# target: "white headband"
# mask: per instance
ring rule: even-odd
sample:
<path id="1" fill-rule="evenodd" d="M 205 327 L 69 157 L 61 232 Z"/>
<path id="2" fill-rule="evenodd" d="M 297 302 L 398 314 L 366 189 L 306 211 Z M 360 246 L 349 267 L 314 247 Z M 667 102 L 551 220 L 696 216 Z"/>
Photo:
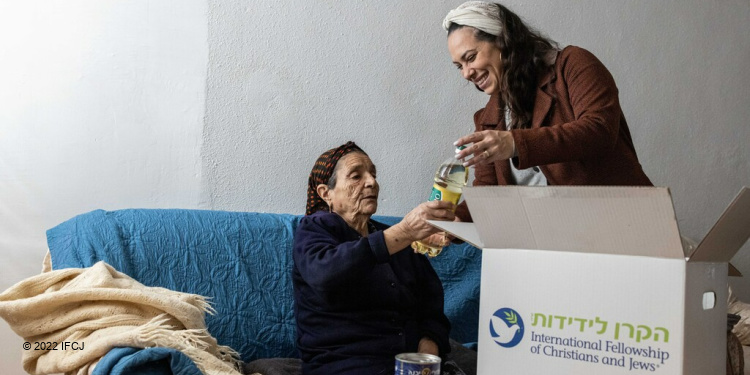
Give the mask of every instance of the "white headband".
<path id="1" fill-rule="evenodd" d="M 492 35 L 497 36 L 501 33 L 501 23 L 499 17 L 499 10 L 496 4 L 482 1 L 467 1 L 449 12 L 443 20 L 443 26 L 447 33 L 451 23 L 455 23 L 460 25 L 473 27 Z"/>

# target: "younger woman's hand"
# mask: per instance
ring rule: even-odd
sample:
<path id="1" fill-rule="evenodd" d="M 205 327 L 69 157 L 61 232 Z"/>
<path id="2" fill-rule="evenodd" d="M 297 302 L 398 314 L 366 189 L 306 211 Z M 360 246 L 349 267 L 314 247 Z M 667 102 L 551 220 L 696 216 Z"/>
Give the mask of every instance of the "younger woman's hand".
<path id="1" fill-rule="evenodd" d="M 486 164 L 509 159 L 515 155 L 515 146 L 514 139 L 511 132 L 495 130 L 486 130 L 473 133 L 458 139 L 454 144 L 457 146 L 465 145 L 473 142 L 473 144 L 460 151 L 457 155 L 458 159 L 463 159 L 472 154 L 472 158 L 464 162 L 464 166 L 470 166 L 478 164 Z"/>

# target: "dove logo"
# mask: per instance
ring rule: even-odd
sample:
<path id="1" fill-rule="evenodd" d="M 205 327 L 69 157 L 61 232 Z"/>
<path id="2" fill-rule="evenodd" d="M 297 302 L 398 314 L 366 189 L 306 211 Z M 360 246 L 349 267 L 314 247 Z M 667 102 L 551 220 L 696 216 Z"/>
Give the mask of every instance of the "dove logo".
<path id="1" fill-rule="evenodd" d="M 522 319 L 518 313 L 514 310 L 509 308 L 502 308 L 497 310 L 490 319 L 490 334 L 495 342 L 502 347 L 509 348 L 518 345 L 524 336 L 524 324 Z"/>

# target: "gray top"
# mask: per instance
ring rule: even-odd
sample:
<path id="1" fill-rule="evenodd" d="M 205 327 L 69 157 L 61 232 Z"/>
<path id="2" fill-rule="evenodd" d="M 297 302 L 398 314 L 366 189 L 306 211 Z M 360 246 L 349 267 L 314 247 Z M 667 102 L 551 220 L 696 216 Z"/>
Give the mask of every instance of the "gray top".
<path id="1" fill-rule="evenodd" d="M 525 169 L 517 169 L 513 163 L 512 159 L 508 159 L 512 176 L 516 185 L 535 186 L 547 186 L 547 180 L 539 167 L 537 166 Z M 511 114 L 510 109 L 506 106 L 505 115 L 506 130 L 511 121 Z"/>

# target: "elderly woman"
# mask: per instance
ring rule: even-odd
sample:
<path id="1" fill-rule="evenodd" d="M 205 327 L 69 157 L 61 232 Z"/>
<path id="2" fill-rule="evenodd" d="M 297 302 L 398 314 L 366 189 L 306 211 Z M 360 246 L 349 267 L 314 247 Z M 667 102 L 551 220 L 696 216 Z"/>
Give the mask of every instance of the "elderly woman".
<path id="1" fill-rule="evenodd" d="M 474 115 L 475 132 L 457 139 L 456 145 L 472 144 L 458 154 L 459 159 L 472 156 L 465 165 L 475 167 L 475 185 L 652 185 L 639 163 L 626 120 L 620 105 L 615 81 L 604 65 L 589 51 L 572 45 L 559 50 L 555 42 L 544 37 L 524 23 L 519 16 L 500 4 L 469 0 L 448 13 L 443 22 L 447 35 L 447 45 L 452 60 L 462 77 L 490 96 L 488 104 Z M 472 221 L 466 205 L 460 204 L 456 213 L 461 221 Z"/>
<path id="2" fill-rule="evenodd" d="M 450 351 L 448 335 L 451 325 L 443 312 L 444 300 L 442 284 L 427 258 L 410 250 L 410 243 L 437 232 L 426 220 L 453 220 L 453 203 L 436 201 L 420 204 L 392 227 L 370 220 L 377 209 L 379 193 L 375 167 L 368 155 L 351 141 L 321 155 L 316 162 L 309 179 L 306 213 L 296 230 L 293 251 L 293 279 L 297 328 L 297 344 L 302 362 L 302 374 L 393 374 L 395 355 L 404 352 L 418 352 L 442 356 Z"/>

